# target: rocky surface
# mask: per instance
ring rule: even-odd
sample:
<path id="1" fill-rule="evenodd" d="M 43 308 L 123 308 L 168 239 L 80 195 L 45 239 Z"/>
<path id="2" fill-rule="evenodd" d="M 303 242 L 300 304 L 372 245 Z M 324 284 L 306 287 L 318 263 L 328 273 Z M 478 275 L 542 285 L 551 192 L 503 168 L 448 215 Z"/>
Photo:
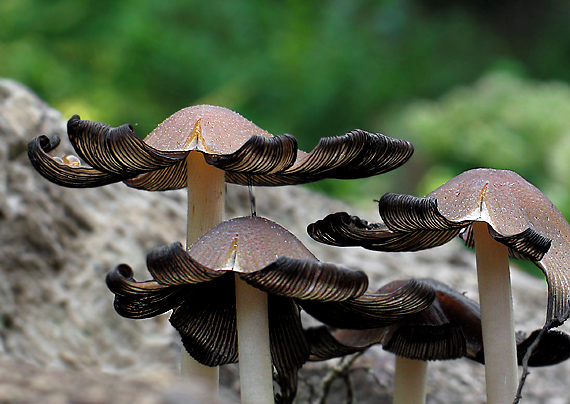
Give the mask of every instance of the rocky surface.
<path id="1" fill-rule="evenodd" d="M 120 184 L 94 189 L 67 189 L 56 186 L 41 178 L 27 162 L 26 143 L 39 134 L 60 135 L 64 141 L 56 152 L 71 151 L 66 140 L 64 119 L 25 87 L 9 80 L 0 80 L 0 403 L 166 403 L 201 402 L 199 386 L 180 387 L 177 378 L 177 339 L 165 316 L 143 321 L 127 320 L 118 316 L 112 308 L 112 295 L 105 286 L 104 277 L 111 268 L 124 261 L 134 268 L 138 279 L 148 278 L 144 263 L 146 252 L 151 248 L 185 238 L 186 194 L 182 191 L 155 193 L 134 190 Z M 320 259 L 367 271 L 374 287 L 394 279 L 414 277 L 434 277 L 477 299 L 474 255 L 457 242 L 425 252 L 392 254 L 371 252 L 358 248 L 334 248 L 316 244 L 304 232 L 307 224 L 335 211 L 353 209 L 299 187 L 256 189 L 257 212 L 292 230 Z M 485 401 L 483 367 L 466 361 L 457 360 L 430 364 L 428 384 L 428 403 L 481 403 Z M 393 357 L 375 347 L 357 359 L 350 372 L 354 395 L 359 403 L 389 403 L 392 385 Z M 512 275 L 514 292 L 517 329 L 529 332 L 541 326 L 544 318 L 547 289 L 542 281 L 515 270 Z M 570 404 L 567 384 L 570 379 L 570 362 L 555 367 L 533 370 L 525 387 L 523 403 Z M 302 369 L 298 403 L 317 401 L 322 378 L 337 362 L 309 363 Z M 227 218 L 249 214 L 248 190 L 228 185 Z M 327 403 L 343 403 L 348 379 L 341 377 L 332 384 Z M 235 366 L 222 369 L 222 381 L 228 388 L 235 385 Z M 360 213 L 365 219 L 378 220 L 371 203 L 371 212 Z M 226 398 L 221 401 L 229 404 L 233 398 Z M 389 190 L 378 190 L 379 196 Z"/>

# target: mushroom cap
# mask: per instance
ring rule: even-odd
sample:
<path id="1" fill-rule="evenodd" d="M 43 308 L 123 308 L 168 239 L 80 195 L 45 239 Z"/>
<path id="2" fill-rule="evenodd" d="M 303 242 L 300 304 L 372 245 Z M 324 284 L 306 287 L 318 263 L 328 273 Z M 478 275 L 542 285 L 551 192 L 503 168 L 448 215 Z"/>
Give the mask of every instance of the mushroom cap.
<path id="1" fill-rule="evenodd" d="M 508 246 L 513 257 L 531 259 L 545 273 L 549 287 L 549 301 L 547 317 L 547 323 L 556 326 L 564 322 L 570 314 L 570 225 L 564 216 L 540 190 L 516 173 L 508 170 L 474 169 L 460 174 L 426 196 L 436 199 L 439 212 L 447 219 L 454 222 L 475 221 L 483 221 L 489 224 L 491 234 L 497 241 L 502 242 Z M 471 226 L 461 235 L 468 245 L 473 245 Z"/>
<path id="2" fill-rule="evenodd" d="M 294 258 L 318 260 L 303 244 L 299 239 L 286 229 L 274 222 L 262 217 L 253 216 L 246 216 L 225 221 L 211 229 L 188 248 L 188 254 L 203 265 L 213 269 L 231 270 L 235 272 L 248 273 L 257 271 L 269 265 L 282 256 L 286 256 Z"/>
<path id="3" fill-rule="evenodd" d="M 147 266 L 155 281 L 164 286 L 177 286 L 192 285 L 212 281 L 230 273 L 238 273 L 241 278 L 251 285 L 265 292 L 286 297 L 319 302 L 342 301 L 359 296 L 365 292 L 368 286 L 368 278 L 364 272 L 320 261 L 291 233 L 276 223 L 265 218 L 248 216 L 228 220 L 211 229 L 186 250 L 177 242 L 151 250 L 147 257 Z"/>
<path id="4" fill-rule="evenodd" d="M 482 340 L 480 316 L 480 310 L 478 304 L 443 283 L 430 279 L 419 279 L 415 281 L 435 290 L 435 298 L 430 306 L 420 312 L 408 315 L 396 323 L 383 327 L 364 330 L 338 330 L 333 334 L 335 339 L 343 345 L 365 348 L 375 344 L 381 344 L 385 350 L 406 358 L 424 360 L 440 360 L 453 359 L 465 356 L 469 353 L 475 355 L 482 349 Z M 378 293 L 388 293 L 401 287 L 410 281 L 399 280 L 388 283 L 379 289 Z"/>
<path id="5" fill-rule="evenodd" d="M 552 239 L 560 228 L 568 227 L 568 223 L 564 217 L 552 203 L 540 190 L 513 171 L 481 168 L 467 171 L 458 175 L 427 195 L 425 197 L 437 199 L 439 212 L 448 220 L 455 222 L 476 221 L 483 221 L 488 223 L 497 234 L 506 237 L 519 234 L 530 228 Z"/>
<path id="6" fill-rule="evenodd" d="M 48 180 L 62 186 L 76 188 L 96 187 L 122 181 L 130 187 L 151 191 L 162 191 L 187 187 L 187 158 L 190 153 L 201 152 L 207 163 L 225 172 L 226 182 L 244 185 L 267 186 L 293 185 L 313 182 L 328 178 L 349 179 L 369 177 L 395 169 L 406 162 L 413 154 L 413 145 L 407 141 L 357 129 L 343 135 L 321 138 L 315 148 L 309 153 L 299 150 L 296 138 L 290 134 L 272 135 L 233 111 L 220 107 L 201 105 L 182 109 L 169 117 L 143 140 L 136 135 L 133 126 L 126 124 L 115 128 L 103 123 L 83 120 L 77 115 L 69 119 L 67 127 L 70 141 L 77 154 L 86 164 L 68 163 L 49 154 L 59 145 L 59 138 L 50 139 L 42 134 L 28 143 L 28 156 L 35 169 Z"/>
<path id="7" fill-rule="evenodd" d="M 301 307 L 309 314 L 323 323 L 336 328 L 363 330 L 382 327 L 400 322 L 409 315 L 421 312 L 431 306 L 436 296 L 434 288 L 425 282 L 412 279 L 403 282 L 393 289 L 374 292 L 367 292 L 353 298 L 342 301 L 337 301 L 324 305 L 307 300 L 298 302 Z"/>
<path id="8" fill-rule="evenodd" d="M 157 126 L 144 140 L 149 145 L 159 150 L 168 151 L 184 151 L 196 150 L 210 154 L 229 154 L 234 152 L 242 146 L 254 135 L 271 138 L 272 134 L 259 127 L 238 113 L 223 107 L 208 105 L 196 105 L 179 110 Z"/>
<path id="9" fill-rule="evenodd" d="M 417 279 L 426 287 L 432 287 L 436 293 L 436 297 L 432 304 L 424 310 L 407 316 L 396 323 L 382 327 L 359 330 L 351 329 L 339 329 L 331 332 L 325 327 L 319 327 L 306 330 L 306 335 L 311 347 L 311 360 L 325 360 L 365 350 L 374 344 L 381 344 L 384 349 L 396 355 L 412 359 L 425 360 L 446 360 L 464 357 L 484 364 L 481 317 L 479 304 L 443 283 L 430 279 Z M 528 365 L 534 367 L 554 365 L 570 358 L 570 336 L 563 332 L 555 330 L 544 331 L 538 344 L 530 354 Z M 538 337 L 541 330 L 536 330 L 527 337 L 521 332 L 517 333 L 517 351 L 518 363 L 522 364 L 525 355 L 533 342 Z M 389 283 L 381 287 L 378 292 L 391 293 L 410 281 L 397 280 Z"/>

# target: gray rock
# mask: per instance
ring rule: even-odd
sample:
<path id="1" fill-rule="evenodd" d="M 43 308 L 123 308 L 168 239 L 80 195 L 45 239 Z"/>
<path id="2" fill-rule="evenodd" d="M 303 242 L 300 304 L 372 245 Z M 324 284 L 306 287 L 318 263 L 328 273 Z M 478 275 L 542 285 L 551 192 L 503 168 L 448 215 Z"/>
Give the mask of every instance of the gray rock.
<path id="1" fill-rule="evenodd" d="M 9 80 L 0 81 L 0 402 L 58 403 L 77 402 L 77 395 L 95 385 L 94 399 L 83 393 L 84 403 L 176 403 L 199 394 L 191 387 L 177 387 L 177 339 L 165 316 L 138 321 L 121 318 L 112 308 L 113 297 L 103 282 L 107 271 L 122 262 L 133 266 L 137 279 L 149 278 L 144 264 L 147 251 L 153 247 L 185 239 L 186 195 L 184 191 L 156 193 L 133 190 L 120 183 L 96 189 L 67 189 L 56 186 L 43 179 L 29 164 L 26 153 L 27 142 L 39 134 L 60 135 L 63 141 L 56 153 L 71 150 L 66 140 L 65 120 L 24 86 Z M 358 248 L 333 248 L 313 242 L 304 232 L 307 224 L 335 211 L 346 210 L 373 221 L 378 220 L 371 203 L 371 212 L 358 212 L 353 208 L 300 187 L 256 189 L 257 213 L 276 221 L 292 231 L 321 259 L 364 270 L 369 274 L 373 288 L 394 279 L 414 277 L 432 277 L 445 282 L 476 300 L 477 293 L 474 255 L 456 242 L 428 251 L 413 253 L 377 253 Z M 463 360 L 429 364 L 428 403 L 481 403 L 485 401 L 483 367 Z M 350 372 L 358 403 L 389 402 L 392 386 L 393 357 L 376 346 L 356 360 Z M 546 286 L 540 279 L 512 270 L 517 329 L 528 332 L 541 327 L 545 317 Z M 570 362 L 549 368 L 532 369 L 524 391 L 523 403 L 570 403 L 567 387 Z M 309 363 L 302 369 L 298 403 L 314 401 L 311 388 L 318 389 L 322 378 L 336 362 L 326 363 Z M 249 200 L 246 189 L 228 185 L 227 218 L 249 214 Z M 341 378 L 332 385 L 328 403 L 343 402 L 346 384 Z M 231 388 L 235 383 L 235 367 L 227 367 L 222 373 L 222 381 Z M 377 190 L 379 196 L 389 190 Z"/>

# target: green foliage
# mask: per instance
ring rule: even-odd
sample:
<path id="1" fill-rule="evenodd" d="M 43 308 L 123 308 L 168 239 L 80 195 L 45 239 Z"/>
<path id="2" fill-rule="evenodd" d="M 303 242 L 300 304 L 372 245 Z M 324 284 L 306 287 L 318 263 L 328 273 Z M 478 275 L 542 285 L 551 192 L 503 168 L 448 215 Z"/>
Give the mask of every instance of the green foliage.
<path id="1" fill-rule="evenodd" d="M 300 138 L 302 148 L 312 148 L 320 137 L 341 134 L 357 127 L 373 131 L 382 131 L 382 126 L 372 126 L 373 120 L 391 104 L 416 97 L 436 96 L 459 82 L 472 81 L 506 50 L 506 44 L 489 30 L 477 24 L 470 15 L 461 11 L 438 15 L 428 15 L 413 1 L 330 0 L 315 2 L 300 0 L 277 1 L 255 0 L 176 1 L 128 0 L 119 1 L 23 0 L 0 3 L 3 22 L 0 26 L 1 76 L 14 78 L 27 84 L 66 115 L 81 113 L 85 119 L 101 120 L 116 125 L 128 122 L 138 124 L 137 132 L 146 134 L 165 118 L 180 108 L 202 102 L 226 106 L 236 110 L 273 133 L 289 132 Z M 477 56 L 468 50 L 477 46 Z"/>
<path id="2" fill-rule="evenodd" d="M 493 66 L 502 65 L 537 77 L 570 79 L 570 61 L 567 53 L 570 5 L 552 0 L 537 3 L 502 0 L 490 3 L 407 0 L 335 0 L 311 1 L 221 0 L 207 1 L 105 0 L 24 0 L 0 2 L 0 76 L 13 78 L 28 85 L 67 117 L 78 112 L 85 119 L 100 120 L 116 126 L 130 121 L 143 136 L 176 110 L 199 102 L 222 105 L 238 111 L 272 133 L 294 133 L 303 149 L 311 149 L 322 136 L 340 135 L 355 127 L 410 139 L 416 143 L 416 155 L 400 170 L 376 178 L 357 181 L 330 181 L 314 184 L 314 188 L 366 206 L 385 192 L 416 192 L 418 184 L 423 191 L 472 166 L 493 166 L 515 169 L 548 192 L 548 196 L 569 207 L 566 152 L 570 145 L 560 132 L 568 115 L 564 108 L 566 87 L 553 84 L 524 83 L 521 79 L 489 77 L 474 87 L 452 90 L 456 86 L 474 82 Z M 400 117 L 387 124 L 392 113 L 415 99 L 433 99 L 447 93 L 440 101 L 414 102 Z"/>
<path id="3" fill-rule="evenodd" d="M 496 72 L 487 75 L 472 86 L 454 89 L 436 101 L 416 101 L 402 110 L 389 126 L 395 131 L 405 134 L 421 152 L 420 161 L 415 162 L 414 172 L 419 173 L 417 194 L 425 194 L 461 172 L 471 168 L 484 167 L 507 169 L 515 171 L 540 188 L 559 208 L 566 216 L 570 215 L 570 123 L 570 86 L 562 82 L 539 82 L 528 80 L 503 72 Z"/>

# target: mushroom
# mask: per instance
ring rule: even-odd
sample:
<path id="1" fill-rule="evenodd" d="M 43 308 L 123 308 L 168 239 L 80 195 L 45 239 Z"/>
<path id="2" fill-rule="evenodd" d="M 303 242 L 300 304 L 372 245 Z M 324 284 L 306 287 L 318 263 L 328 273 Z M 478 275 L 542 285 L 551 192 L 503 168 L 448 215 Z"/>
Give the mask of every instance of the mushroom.
<path id="1" fill-rule="evenodd" d="M 548 304 L 544 329 L 548 330 L 563 323 L 570 314 L 570 226 L 564 217 L 538 189 L 510 170 L 474 169 L 460 174 L 423 198 L 396 194 L 386 194 L 379 200 L 379 211 L 384 223 L 370 223 L 344 212 L 336 213 L 310 225 L 308 231 L 314 239 L 331 245 L 359 245 L 369 249 L 381 251 L 413 251 L 442 245 L 459 234 L 471 246 L 475 247 L 486 359 L 486 378 L 489 403 L 512 403 L 517 388 L 516 349 L 508 256 L 531 260 L 544 272 L 548 285 Z"/>
<path id="2" fill-rule="evenodd" d="M 369 281 L 364 273 L 320 261 L 292 234 L 276 223 L 261 217 L 250 216 L 232 219 L 214 227 L 185 250 L 179 242 L 151 250 L 147 258 L 147 265 L 153 279 L 139 283 L 133 279 L 131 268 L 121 264 L 107 275 L 107 285 L 115 295 L 115 310 L 126 318 L 147 318 L 173 310 L 170 322 L 180 333 L 185 347 L 192 357 L 206 366 L 216 366 L 237 361 L 239 355 L 241 395 L 244 403 L 273 403 L 272 365 L 276 367 L 278 381 L 281 387 L 281 402 L 291 402 L 296 391 L 296 372 L 309 356 L 309 348 L 301 325 L 298 304 L 311 303 L 312 310 L 317 313 L 327 312 L 330 306 L 347 304 L 364 296 Z M 412 285 L 377 298 L 373 325 L 382 326 L 397 321 L 407 314 L 422 310 L 429 306 L 434 297 L 430 289 Z M 350 318 L 350 313 L 340 318 Z"/>
<path id="3" fill-rule="evenodd" d="M 243 185 L 264 186 L 294 185 L 312 182 L 327 178 L 350 179 L 372 176 L 397 168 L 409 159 L 413 152 L 413 146 L 409 142 L 358 129 L 341 136 L 322 138 L 310 154 L 297 149 L 297 140 L 290 134 L 274 136 L 237 113 L 225 108 L 207 105 L 199 105 L 182 109 L 165 120 L 143 140 L 137 137 L 132 126 L 127 124 L 115 128 L 103 123 L 82 120 L 76 114 L 68 122 L 69 138 L 78 155 L 92 167 L 83 167 L 76 161 L 71 165 L 47 154 L 59 145 L 59 137 L 50 139 L 43 135 L 35 138 L 28 145 L 29 158 L 36 170 L 47 179 L 62 186 L 79 188 L 92 187 L 123 181 L 130 187 L 153 191 L 176 189 L 188 186 L 187 176 L 197 170 L 199 164 L 210 166 L 223 171 L 214 171 L 223 176 L 227 182 Z"/>
<path id="4" fill-rule="evenodd" d="M 413 146 L 406 141 L 360 130 L 354 130 L 342 136 L 322 138 L 314 150 L 308 153 L 297 149 L 297 140 L 290 134 L 273 136 L 239 114 L 223 107 L 200 105 L 182 109 L 165 120 L 143 140 L 137 137 L 132 126 L 127 124 L 115 128 L 103 123 L 83 120 L 76 114 L 68 122 L 67 128 L 70 141 L 78 156 L 91 166 L 83 166 L 76 156 L 54 157 L 48 155 L 59 145 L 60 139 L 38 136 L 28 144 L 29 159 L 37 171 L 50 181 L 62 186 L 75 188 L 94 187 L 122 181 L 130 187 L 153 192 L 188 187 L 188 218 L 186 245 L 189 246 L 208 230 L 223 220 L 226 182 L 251 186 L 272 186 L 302 184 L 329 178 L 349 179 L 366 177 L 392 170 L 407 161 L 413 152 Z M 182 373 L 200 373 L 189 358 L 182 357 Z M 210 373 L 207 378 L 218 378 Z"/>
<path id="5" fill-rule="evenodd" d="M 364 350 L 375 344 L 382 344 L 384 349 L 396 355 L 393 404 L 425 404 L 426 391 L 427 361 L 453 359 L 465 356 L 467 352 L 468 340 L 477 339 L 477 331 L 480 340 L 480 322 L 478 331 L 476 320 L 478 312 L 475 303 L 443 284 L 432 280 L 423 279 L 414 281 L 422 284 L 427 289 L 432 289 L 436 297 L 432 304 L 423 311 L 406 316 L 400 321 L 384 327 L 364 329 L 340 329 L 331 334 L 325 326 L 307 330 L 312 352 L 310 360 L 324 360 Z M 397 280 L 382 286 L 377 293 L 391 293 L 410 281 Z"/>
<path id="6" fill-rule="evenodd" d="M 305 331 L 311 347 L 311 360 L 326 360 L 364 350 L 375 344 L 381 344 L 383 349 L 396 355 L 396 368 L 394 388 L 394 403 L 412 404 L 425 402 L 425 395 L 427 361 L 455 359 L 465 357 L 484 364 L 480 308 L 478 304 L 461 293 L 440 282 L 430 279 L 419 279 L 418 282 L 434 289 L 436 298 L 428 308 L 418 313 L 407 316 L 401 321 L 384 327 L 363 330 L 341 329 L 331 332 L 326 326 L 315 327 Z M 543 336 L 531 353 L 528 362 L 529 366 L 550 366 L 561 362 L 570 358 L 570 335 L 559 331 L 549 330 Z M 527 337 L 521 332 L 517 333 L 517 356 L 519 365 L 541 330 L 537 330 Z M 378 292 L 389 293 L 410 281 L 392 281 L 380 288 Z"/>

